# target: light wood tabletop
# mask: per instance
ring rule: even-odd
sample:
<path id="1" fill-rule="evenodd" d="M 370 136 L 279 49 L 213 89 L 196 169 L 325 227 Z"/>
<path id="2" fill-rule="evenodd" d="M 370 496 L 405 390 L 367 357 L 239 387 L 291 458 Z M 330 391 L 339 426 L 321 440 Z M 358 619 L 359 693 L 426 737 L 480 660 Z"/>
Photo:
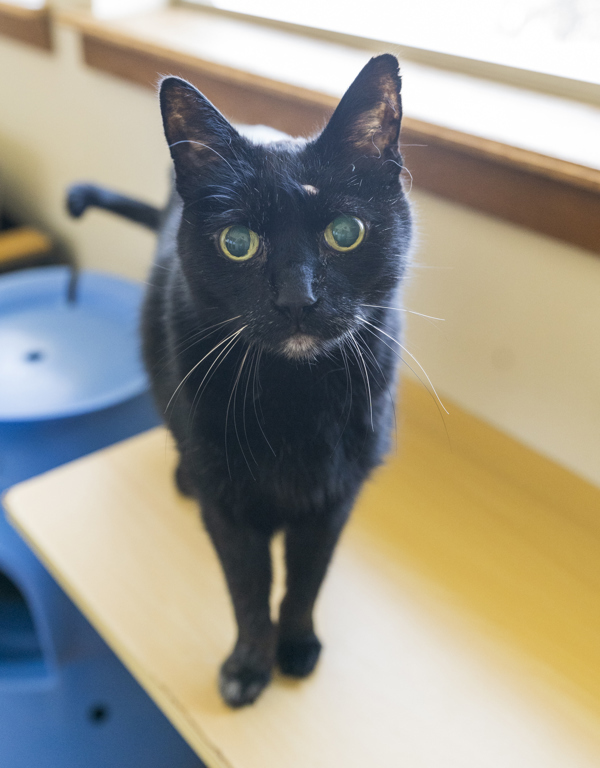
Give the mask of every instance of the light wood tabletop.
<path id="1" fill-rule="evenodd" d="M 433 400 L 414 383 L 404 383 L 397 450 L 365 487 L 327 579 L 317 610 L 318 630 L 326 647 L 314 676 L 299 682 L 277 677 L 254 706 L 231 712 L 220 700 L 216 684 L 217 668 L 234 641 L 234 623 L 221 572 L 193 503 L 178 496 L 171 481 L 176 456 L 167 433 L 159 428 L 12 488 L 4 499 L 10 518 L 76 603 L 210 768 L 365 768 L 591 768 L 600 764 L 600 491 L 452 406 L 443 424 Z"/>

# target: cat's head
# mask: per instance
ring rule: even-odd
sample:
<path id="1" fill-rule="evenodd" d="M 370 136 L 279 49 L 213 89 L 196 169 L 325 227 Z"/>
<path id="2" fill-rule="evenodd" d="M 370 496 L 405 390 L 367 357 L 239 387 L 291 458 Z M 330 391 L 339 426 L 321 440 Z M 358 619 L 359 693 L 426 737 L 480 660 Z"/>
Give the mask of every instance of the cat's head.
<path id="1" fill-rule="evenodd" d="M 184 205 L 178 240 L 178 255 L 192 297 L 198 307 L 212 308 L 215 322 L 231 318 L 231 329 L 242 328 L 245 340 L 289 358 L 309 359 L 327 351 L 349 336 L 371 312 L 368 306 L 389 303 L 406 268 L 411 229 L 410 214 L 400 180 L 402 162 L 398 146 L 401 118 L 400 79 L 396 57 L 384 55 L 371 59 L 346 92 L 324 130 L 316 139 L 282 141 L 260 146 L 243 137 L 197 89 L 179 78 L 167 77 L 161 84 L 160 98 L 166 136 L 175 165 L 176 185 Z"/>

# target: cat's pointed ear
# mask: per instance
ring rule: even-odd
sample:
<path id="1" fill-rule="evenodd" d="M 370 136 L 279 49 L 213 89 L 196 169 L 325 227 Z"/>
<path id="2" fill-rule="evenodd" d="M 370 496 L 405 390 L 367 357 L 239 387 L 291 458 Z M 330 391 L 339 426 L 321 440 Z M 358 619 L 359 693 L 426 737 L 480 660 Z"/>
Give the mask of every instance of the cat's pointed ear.
<path id="1" fill-rule="evenodd" d="M 401 87 L 398 60 L 392 54 L 384 54 L 373 58 L 367 63 L 345 93 L 324 130 L 315 143 L 317 149 L 330 156 L 342 153 L 353 158 L 366 157 L 370 158 L 399 159 L 399 140 L 402 112 L 400 91 Z"/>
<path id="2" fill-rule="evenodd" d="M 235 145 L 242 141 L 241 137 L 223 115 L 190 83 L 178 77 L 170 76 L 161 81 L 159 94 L 165 134 L 175 166 L 177 188 L 181 195 L 193 189 L 197 181 L 212 165 L 229 161 L 235 154 Z"/>

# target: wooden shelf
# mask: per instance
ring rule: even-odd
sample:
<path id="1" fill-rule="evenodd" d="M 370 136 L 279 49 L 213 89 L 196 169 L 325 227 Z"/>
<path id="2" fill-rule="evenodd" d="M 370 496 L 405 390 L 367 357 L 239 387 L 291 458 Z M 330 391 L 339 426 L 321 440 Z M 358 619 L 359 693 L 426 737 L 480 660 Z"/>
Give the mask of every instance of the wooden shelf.
<path id="1" fill-rule="evenodd" d="M 600 762 L 600 514 L 600 491 L 451 405 L 446 430 L 430 397 L 413 382 L 404 383 L 399 451 L 366 487 L 334 561 L 318 607 L 318 625 L 326 650 L 314 676 L 297 683 L 278 676 L 254 707 L 232 712 L 221 703 L 216 686 L 217 667 L 234 641 L 233 620 L 221 573 L 193 503 L 178 496 L 171 482 L 175 456 L 166 433 L 160 428 L 14 487 L 4 499 L 11 519 L 54 575 L 210 768 L 297 768 L 439 766 L 535 768 L 592 768 Z"/>

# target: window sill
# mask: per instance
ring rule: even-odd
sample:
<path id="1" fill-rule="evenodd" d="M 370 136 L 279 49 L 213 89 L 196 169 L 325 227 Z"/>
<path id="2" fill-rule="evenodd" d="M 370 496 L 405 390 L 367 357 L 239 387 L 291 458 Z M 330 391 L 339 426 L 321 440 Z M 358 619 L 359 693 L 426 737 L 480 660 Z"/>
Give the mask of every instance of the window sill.
<path id="1" fill-rule="evenodd" d="M 32 10 L 0 2 L 0 34 L 10 37 L 45 50 L 52 50 L 52 43 L 50 28 L 50 14 L 47 8 Z"/>
<path id="2" fill-rule="evenodd" d="M 600 107 L 404 61 L 403 65 L 405 117 L 402 136 L 405 160 L 417 187 L 600 254 L 600 152 L 596 138 L 600 133 Z M 154 89 L 160 74 L 178 74 L 192 81 L 233 120 L 250 123 L 266 123 L 294 135 L 307 135 L 319 128 L 334 108 L 341 94 L 373 52 L 194 9 L 173 8 L 133 17 L 102 21 L 82 11 L 60 12 L 58 20 L 81 31 L 85 61 L 88 65 Z"/>

